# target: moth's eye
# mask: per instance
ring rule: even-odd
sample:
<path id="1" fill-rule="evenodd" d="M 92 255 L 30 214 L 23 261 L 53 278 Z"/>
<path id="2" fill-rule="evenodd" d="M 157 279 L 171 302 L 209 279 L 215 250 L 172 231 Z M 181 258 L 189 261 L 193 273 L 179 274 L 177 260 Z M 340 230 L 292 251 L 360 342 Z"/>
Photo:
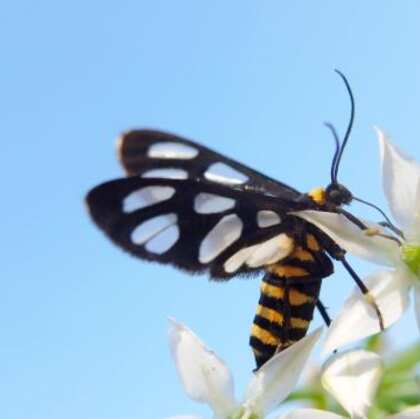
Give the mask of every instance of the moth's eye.
<path id="1" fill-rule="evenodd" d="M 340 193 L 338 190 L 331 190 L 329 196 L 330 194 L 330 198 L 335 199 L 339 198 L 341 194 Z"/>
<path id="2" fill-rule="evenodd" d="M 336 205 L 341 205 L 341 204 L 343 200 L 343 195 L 341 190 L 335 188 L 328 191 L 328 200 Z"/>

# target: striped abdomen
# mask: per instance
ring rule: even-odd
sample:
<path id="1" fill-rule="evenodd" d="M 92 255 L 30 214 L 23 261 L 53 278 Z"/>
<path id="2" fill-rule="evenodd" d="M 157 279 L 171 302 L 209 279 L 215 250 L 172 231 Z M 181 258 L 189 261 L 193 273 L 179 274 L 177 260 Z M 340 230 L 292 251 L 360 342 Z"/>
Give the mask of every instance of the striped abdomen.
<path id="1" fill-rule="evenodd" d="M 307 330 L 312 319 L 314 310 L 319 293 L 321 284 L 321 280 L 309 282 L 308 284 L 295 284 L 276 278 L 276 282 L 271 280 L 271 275 L 267 274 L 264 278 L 261 287 L 261 293 L 254 320 L 251 332 L 250 344 L 253 350 L 258 368 L 274 355 L 275 353 L 284 349 L 305 336 Z"/>
<path id="2" fill-rule="evenodd" d="M 318 300 L 322 279 L 334 272 L 331 261 L 319 247 L 312 249 L 308 248 L 296 247 L 295 251 L 287 258 L 269 267 L 262 281 L 260 297 L 251 331 L 250 344 L 253 350 L 258 368 L 262 365 L 276 353 L 288 347 L 305 336 Z"/>

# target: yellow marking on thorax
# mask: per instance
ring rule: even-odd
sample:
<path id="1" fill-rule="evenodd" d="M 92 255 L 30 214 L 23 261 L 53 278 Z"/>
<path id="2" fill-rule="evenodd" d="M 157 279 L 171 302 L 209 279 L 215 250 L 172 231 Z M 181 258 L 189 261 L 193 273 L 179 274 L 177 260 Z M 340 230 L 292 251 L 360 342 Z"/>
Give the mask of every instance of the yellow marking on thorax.
<path id="1" fill-rule="evenodd" d="M 297 246 L 293 252 L 289 255 L 290 257 L 298 259 L 302 261 L 314 261 L 314 258 L 312 254 L 308 251 L 299 246 Z"/>
<path id="2" fill-rule="evenodd" d="M 280 342 L 279 338 L 275 336 L 270 332 L 266 330 L 255 324 L 253 324 L 251 330 L 251 335 L 257 338 L 265 344 L 273 346 L 277 346 Z"/>
<path id="3" fill-rule="evenodd" d="M 297 290 L 293 288 L 292 287 L 289 291 L 289 300 L 291 305 L 293 306 L 297 306 L 302 305 L 308 303 L 313 303 L 314 299 L 310 296 L 300 292 Z"/>
<path id="4" fill-rule="evenodd" d="M 283 324 L 284 318 L 284 316 L 280 313 L 274 310 L 267 307 L 265 307 L 259 304 L 257 307 L 256 314 L 268 320 L 273 323 L 279 324 L 279 325 Z"/>
<path id="5" fill-rule="evenodd" d="M 278 299 L 282 299 L 284 296 L 284 288 L 279 287 L 263 282 L 261 285 L 261 293 L 269 297 L 275 298 Z"/>
<path id="6" fill-rule="evenodd" d="M 290 323 L 293 328 L 307 329 L 309 325 L 309 321 L 299 318 L 293 317 L 290 319 Z"/>
<path id="7" fill-rule="evenodd" d="M 278 276 L 287 278 L 296 277 L 308 276 L 309 272 L 302 268 L 288 265 L 274 265 L 267 268 L 268 271 Z"/>
<path id="8" fill-rule="evenodd" d="M 312 189 L 308 194 L 311 199 L 316 203 L 320 205 L 321 205 L 325 204 L 326 200 L 326 193 L 325 189 L 321 187 L 317 187 L 317 188 Z"/>
<path id="9" fill-rule="evenodd" d="M 307 234 L 306 239 L 307 243 L 307 247 L 311 250 L 314 251 L 318 252 L 317 251 L 321 250 L 321 248 L 318 242 L 315 237 L 311 234 Z"/>

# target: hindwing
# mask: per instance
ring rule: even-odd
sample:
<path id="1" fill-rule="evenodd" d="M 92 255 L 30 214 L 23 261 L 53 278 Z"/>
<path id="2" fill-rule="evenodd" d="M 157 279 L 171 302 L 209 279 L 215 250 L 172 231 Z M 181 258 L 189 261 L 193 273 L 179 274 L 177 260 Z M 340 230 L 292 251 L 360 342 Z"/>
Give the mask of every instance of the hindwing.
<path id="1" fill-rule="evenodd" d="M 304 222 L 286 214 L 291 209 L 289 204 L 273 197 L 205 181 L 186 179 L 160 179 L 131 176 L 102 184 L 92 190 L 86 198 L 93 220 L 115 243 L 131 253 L 144 259 L 172 265 L 191 272 L 200 272 L 208 270 L 212 278 L 229 278 L 235 275 L 256 271 L 287 256 L 293 249 L 295 224 Z"/>

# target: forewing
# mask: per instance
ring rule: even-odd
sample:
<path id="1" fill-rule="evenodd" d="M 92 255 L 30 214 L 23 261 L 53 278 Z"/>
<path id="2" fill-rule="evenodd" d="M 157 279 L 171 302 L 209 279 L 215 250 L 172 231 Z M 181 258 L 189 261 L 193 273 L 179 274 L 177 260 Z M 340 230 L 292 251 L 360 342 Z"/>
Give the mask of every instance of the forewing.
<path id="1" fill-rule="evenodd" d="M 288 224 L 293 217 L 287 216 L 287 212 L 293 209 L 294 203 L 221 184 L 202 180 L 143 178 L 139 176 L 133 176 L 104 183 L 90 191 L 87 197 L 87 203 L 93 220 L 113 241 L 127 251 L 141 258 L 175 266 L 191 272 L 209 271 L 212 278 L 229 278 L 235 275 L 257 271 L 267 265 L 275 262 L 288 255 L 293 248 L 293 241 L 289 233 L 292 226 Z"/>
<path id="2" fill-rule="evenodd" d="M 249 190 L 290 200 L 298 199 L 301 194 L 296 190 L 282 183 L 276 181 L 246 166 L 209 149 L 201 145 L 175 135 L 153 130 L 133 130 L 121 136 L 118 146 L 119 157 L 128 175 L 138 175 L 144 177 L 205 180 L 213 183 L 240 187 L 245 190 Z"/>

